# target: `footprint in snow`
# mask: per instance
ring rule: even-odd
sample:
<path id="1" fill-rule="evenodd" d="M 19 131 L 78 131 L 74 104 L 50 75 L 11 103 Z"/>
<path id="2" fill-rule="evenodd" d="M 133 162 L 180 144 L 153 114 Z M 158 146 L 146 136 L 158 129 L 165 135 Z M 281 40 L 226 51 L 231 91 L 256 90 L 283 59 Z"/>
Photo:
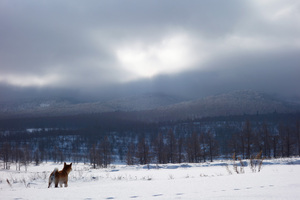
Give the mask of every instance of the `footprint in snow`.
<path id="1" fill-rule="evenodd" d="M 153 197 L 163 196 L 163 194 L 156 194 L 152 196 L 155 196 Z"/>
<path id="2" fill-rule="evenodd" d="M 138 198 L 138 196 L 132 196 L 129 198 Z"/>

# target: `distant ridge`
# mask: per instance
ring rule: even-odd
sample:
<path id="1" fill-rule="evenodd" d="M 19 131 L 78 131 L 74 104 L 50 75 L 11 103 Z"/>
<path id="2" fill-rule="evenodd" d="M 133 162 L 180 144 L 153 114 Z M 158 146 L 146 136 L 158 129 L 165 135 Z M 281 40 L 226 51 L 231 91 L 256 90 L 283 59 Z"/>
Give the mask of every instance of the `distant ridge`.
<path id="1" fill-rule="evenodd" d="M 64 116 L 69 116 L 81 114 L 110 113 L 116 112 L 125 113 L 127 117 L 137 120 L 156 121 L 176 120 L 180 119 L 235 115 L 252 114 L 263 114 L 276 112 L 283 113 L 288 113 L 300 111 L 300 103 L 293 101 L 283 100 L 271 95 L 251 90 L 240 90 L 193 100 L 185 101 L 177 97 L 161 94 L 147 94 L 111 100 L 111 101 L 87 103 L 76 103 L 69 101 L 57 99 L 53 100 L 49 99 L 35 100 L 18 103 L 11 102 L 10 104 L 0 104 L 0 119 L 10 118 L 31 117 Z"/>
<path id="2" fill-rule="evenodd" d="M 160 107 L 175 104 L 183 101 L 183 99 L 179 97 L 173 96 L 157 93 L 153 94 L 145 94 L 139 95 L 120 98 L 107 101 L 96 102 L 82 103 L 72 101 L 72 100 L 56 98 L 50 99 L 27 99 L 23 101 L 19 101 L 2 103 L 0 101 L 0 119 L 9 118 L 31 117 L 50 116 L 65 116 L 83 114 L 105 113 L 114 112 L 127 112 L 140 111 L 151 110 L 156 109 Z"/>
<path id="3" fill-rule="evenodd" d="M 155 121 L 168 120 L 176 120 L 180 119 L 209 117 L 220 116 L 240 115 L 249 114 L 264 114 L 276 112 L 281 113 L 290 113 L 300 111 L 300 104 L 282 100 L 271 95 L 250 90 L 240 90 L 218 95 L 203 98 L 191 101 L 187 101 L 163 107 L 157 109 L 152 111 L 152 114 L 149 113 L 144 115 L 150 115 L 147 119 L 155 118 Z"/>

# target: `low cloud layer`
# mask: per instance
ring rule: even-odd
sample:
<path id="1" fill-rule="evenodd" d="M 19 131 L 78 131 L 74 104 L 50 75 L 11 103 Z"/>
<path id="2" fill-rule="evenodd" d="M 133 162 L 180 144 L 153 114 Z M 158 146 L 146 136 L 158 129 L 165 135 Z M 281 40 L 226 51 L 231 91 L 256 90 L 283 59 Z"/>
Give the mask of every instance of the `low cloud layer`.
<path id="1" fill-rule="evenodd" d="M 132 94 L 140 92 L 160 92 L 191 96 L 199 96 L 239 89 L 251 89 L 287 95 L 300 95 L 297 87 L 300 83 L 298 76 L 300 73 L 299 60 L 300 44 L 300 3 L 296 0 L 262 1 L 258 0 L 240 1 L 236 0 L 224 1 L 192 1 L 188 2 L 176 1 L 57 1 L 13 1 L 5 0 L 0 2 L 0 81 L 2 93 L 7 95 L 19 91 L 50 91 L 73 91 L 77 94 L 96 96 L 104 96 L 109 93 L 122 94 Z"/>

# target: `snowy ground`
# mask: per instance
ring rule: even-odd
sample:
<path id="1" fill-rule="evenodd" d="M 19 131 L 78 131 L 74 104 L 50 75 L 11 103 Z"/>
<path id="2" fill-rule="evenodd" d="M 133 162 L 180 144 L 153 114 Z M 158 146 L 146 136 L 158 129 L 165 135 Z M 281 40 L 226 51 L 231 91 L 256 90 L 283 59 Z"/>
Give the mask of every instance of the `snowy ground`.
<path id="1" fill-rule="evenodd" d="M 63 164 L 45 163 L 38 166 L 29 166 L 26 173 L 23 166 L 20 172 L 14 170 L 15 166 L 11 164 L 11 170 L 0 170 L 0 199 L 80 199 L 129 199 L 133 200 L 138 199 L 169 199 L 240 199 L 300 199 L 300 158 L 287 159 L 265 160 L 261 172 L 252 172 L 249 165 L 244 167 L 245 173 L 238 174 L 233 170 L 232 161 L 227 161 L 197 164 L 185 164 L 151 165 L 149 170 L 146 166 L 136 166 L 114 165 L 107 169 L 91 169 L 90 166 L 81 164 L 73 164 L 73 170 L 69 176 L 69 188 L 47 188 L 49 174 L 55 167 L 62 168 Z M 8 179 L 11 185 L 7 184 Z"/>

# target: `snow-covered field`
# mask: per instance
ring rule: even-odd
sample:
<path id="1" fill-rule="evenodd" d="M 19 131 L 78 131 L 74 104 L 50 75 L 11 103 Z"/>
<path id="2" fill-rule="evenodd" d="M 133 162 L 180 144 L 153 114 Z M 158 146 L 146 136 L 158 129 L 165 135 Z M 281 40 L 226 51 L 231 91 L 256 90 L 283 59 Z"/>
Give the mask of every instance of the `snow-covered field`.
<path id="1" fill-rule="evenodd" d="M 111 199 L 169 199 L 240 199 L 300 199 L 300 158 L 287 159 L 265 160 L 261 172 L 253 172 L 249 165 L 244 167 L 244 173 L 237 174 L 234 170 L 232 161 L 219 161 L 211 163 L 191 164 L 179 164 L 157 165 L 143 166 L 112 165 L 107 169 L 91 169 L 90 165 L 78 164 L 73 164 L 73 170 L 69 176 L 69 187 L 65 188 L 47 188 L 49 174 L 55 167 L 62 168 L 64 164 L 44 163 L 38 166 L 30 165 L 25 173 L 25 167 L 22 167 L 20 172 L 15 170 L 15 166 L 11 165 L 11 170 L 0 170 L 0 199 Z"/>

